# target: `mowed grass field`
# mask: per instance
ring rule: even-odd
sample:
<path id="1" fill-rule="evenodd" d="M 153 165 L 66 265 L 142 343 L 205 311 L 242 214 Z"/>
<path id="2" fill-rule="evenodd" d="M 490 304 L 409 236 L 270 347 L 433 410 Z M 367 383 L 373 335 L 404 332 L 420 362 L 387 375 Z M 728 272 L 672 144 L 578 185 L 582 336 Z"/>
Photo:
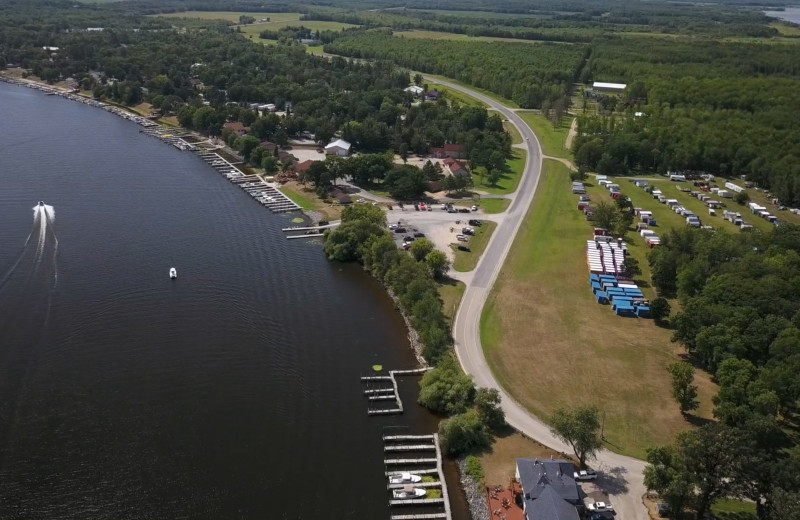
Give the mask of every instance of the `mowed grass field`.
<path id="1" fill-rule="evenodd" d="M 241 15 L 251 16 L 257 20 L 269 18 L 270 22 L 258 22 L 253 24 L 241 26 L 242 32 L 249 35 L 254 34 L 256 38 L 262 30 L 277 30 L 286 26 L 297 27 L 303 26 L 313 31 L 338 30 L 345 28 L 354 27 L 354 25 L 345 23 L 321 21 L 300 21 L 301 13 L 263 13 L 196 11 L 183 12 L 166 14 L 157 16 L 180 18 L 191 18 L 207 20 L 223 20 L 237 24 Z"/>
<path id="2" fill-rule="evenodd" d="M 497 41 L 506 42 L 525 43 L 530 44 L 543 43 L 539 41 L 521 39 L 498 37 L 476 36 L 471 36 L 464 34 L 422 30 L 408 30 L 406 31 L 396 31 L 392 34 L 396 37 L 435 40 L 467 41 L 472 42 L 493 42 Z"/>
<path id="3" fill-rule="evenodd" d="M 545 420 L 556 408 L 595 404 L 603 412 L 608 449 L 643 458 L 647 447 L 672 441 L 676 432 L 692 427 L 681 415 L 671 393 L 670 378 L 665 366 L 679 358 L 682 349 L 670 341 L 671 331 L 656 326 L 652 320 L 616 317 L 609 306 L 596 304 L 589 287 L 585 254 L 586 242 L 591 236 L 591 227 L 575 206 L 577 198 L 570 193 L 568 167 L 554 160 L 545 160 L 543 174 L 532 208 L 522 225 L 485 308 L 481 321 L 481 337 L 487 361 L 500 382 L 520 403 Z M 708 417 L 715 388 L 707 374 L 698 371 L 696 378 L 702 405 L 697 415 Z M 638 247 L 637 256 L 644 256 L 644 247 Z"/>
<path id="4" fill-rule="evenodd" d="M 554 128 L 552 122 L 538 112 L 528 111 L 519 111 L 518 114 L 534 131 L 540 143 L 543 153 L 548 156 L 568 159 L 572 159 L 572 152 L 564 146 L 573 119 L 570 115 L 562 118 L 557 127 Z"/>
<path id="5" fill-rule="evenodd" d="M 497 224 L 491 221 L 483 221 L 482 225 L 478 227 L 472 227 L 475 231 L 475 235 L 469 237 L 469 241 L 465 243 L 461 242 L 456 242 L 451 244 L 454 254 L 454 259 L 452 267 L 455 271 L 464 272 L 470 271 L 474 269 L 485 250 Z M 470 248 L 470 252 L 461 251 L 457 249 L 457 245 L 466 245 Z M 467 226 L 465 219 L 464 222 L 463 226 Z M 460 233 L 460 227 L 456 226 Z"/>

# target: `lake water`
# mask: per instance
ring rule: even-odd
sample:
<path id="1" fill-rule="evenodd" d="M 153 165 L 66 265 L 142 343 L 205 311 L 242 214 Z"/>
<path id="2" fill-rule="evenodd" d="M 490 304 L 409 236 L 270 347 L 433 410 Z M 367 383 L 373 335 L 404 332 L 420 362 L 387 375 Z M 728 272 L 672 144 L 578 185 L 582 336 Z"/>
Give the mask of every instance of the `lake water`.
<path id="1" fill-rule="evenodd" d="M 396 425 L 411 433 L 430 433 L 437 420 L 415 404 L 418 377 L 408 377 L 401 386 L 407 413 L 392 418 L 368 418 L 360 379 L 375 362 L 394 369 L 415 367 L 403 323 L 381 287 L 354 265 L 329 264 L 317 243 L 286 240 L 280 230 L 292 217 L 273 215 L 193 155 L 138 133 L 138 126 L 98 109 L 24 88 L 0 83 L 0 188 L 0 508 L 0 518 L 70 519 L 175 519 L 179 518 L 362 519 L 389 518 L 381 433 L 387 425 Z M 466 517 L 462 495 L 451 485 L 456 519 Z M 169 266 L 177 267 L 178 280 L 168 279 Z M 40 199 L 49 206 L 33 210 Z"/>
<path id="2" fill-rule="evenodd" d="M 778 18 L 785 21 L 797 24 L 800 24 L 800 8 L 787 8 L 783 11 L 765 11 L 766 15 L 771 17 Z"/>

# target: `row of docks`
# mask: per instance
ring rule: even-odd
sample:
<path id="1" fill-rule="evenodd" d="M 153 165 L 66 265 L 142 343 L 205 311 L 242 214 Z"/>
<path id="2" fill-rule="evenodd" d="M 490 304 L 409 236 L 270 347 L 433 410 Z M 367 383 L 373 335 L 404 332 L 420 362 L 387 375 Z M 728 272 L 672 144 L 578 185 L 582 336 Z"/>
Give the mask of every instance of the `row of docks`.
<path id="1" fill-rule="evenodd" d="M 159 126 L 148 128 L 139 131 L 142 133 L 149 136 L 154 137 L 181 150 L 188 151 L 196 151 L 198 150 L 197 146 L 189 142 L 184 138 L 187 134 L 184 130 L 170 129 Z"/>
<path id="2" fill-rule="evenodd" d="M 210 151 L 204 151 L 198 153 L 202 159 L 233 183 L 237 185 L 274 213 L 283 213 L 301 210 L 300 206 L 275 187 L 266 183 L 256 175 L 247 175 L 217 153 Z"/>
<path id="3" fill-rule="evenodd" d="M 361 381 L 367 384 L 367 389 L 363 391 L 369 403 L 367 410 L 367 415 L 380 415 L 403 414 L 403 404 L 398 389 L 397 376 L 410 375 L 420 375 L 431 369 L 428 367 L 423 367 L 418 369 L 389 371 L 388 375 L 382 375 L 362 376 Z"/>
<path id="4" fill-rule="evenodd" d="M 337 227 L 341 224 L 341 220 L 332 222 L 321 221 L 315 225 L 309 226 L 298 226 L 283 228 L 282 231 L 286 233 L 292 233 L 303 232 L 303 234 L 287 235 L 287 239 L 311 238 L 323 236 L 326 229 L 332 229 Z"/>
<path id="5" fill-rule="evenodd" d="M 442 464 L 442 455 L 437 433 L 424 435 L 383 435 L 385 475 L 389 482 L 387 486 L 390 496 L 389 504 L 392 511 L 403 511 L 389 515 L 391 520 L 417 520 L 434 519 L 451 520 L 451 510 L 447 487 Z M 406 481 L 404 475 L 410 476 L 412 480 Z"/>

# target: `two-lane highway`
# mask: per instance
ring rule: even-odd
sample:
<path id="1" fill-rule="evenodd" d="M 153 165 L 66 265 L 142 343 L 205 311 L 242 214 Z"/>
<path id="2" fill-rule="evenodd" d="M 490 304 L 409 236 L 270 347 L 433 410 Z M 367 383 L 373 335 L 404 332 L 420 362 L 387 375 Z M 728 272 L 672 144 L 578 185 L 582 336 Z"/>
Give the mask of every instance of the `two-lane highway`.
<path id="1" fill-rule="evenodd" d="M 456 84 L 425 76 L 426 81 L 439 84 L 462 92 L 480 100 L 509 120 L 519 131 L 529 154 L 519 187 L 504 219 L 498 226 L 474 272 L 472 282 L 467 286 L 454 322 L 453 332 L 457 354 L 464 371 L 473 376 L 477 386 L 498 389 L 502 398 L 502 406 L 509 424 L 524 434 L 556 450 L 571 453 L 571 448 L 554 436 L 548 426 L 514 400 L 500 385 L 492 373 L 484 356 L 481 344 L 479 327 L 481 315 L 487 297 L 497 277 L 520 226 L 532 203 L 542 172 L 542 150 L 535 133 L 514 111 L 486 96 Z M 604 473 L 599 482 L 609 493 L 619 520 L 648 520 L 647 512 L 641 500 L 645 492 L 642 474 L 645 462 L 604 450 L 597 457 L 597 467 Z"/>

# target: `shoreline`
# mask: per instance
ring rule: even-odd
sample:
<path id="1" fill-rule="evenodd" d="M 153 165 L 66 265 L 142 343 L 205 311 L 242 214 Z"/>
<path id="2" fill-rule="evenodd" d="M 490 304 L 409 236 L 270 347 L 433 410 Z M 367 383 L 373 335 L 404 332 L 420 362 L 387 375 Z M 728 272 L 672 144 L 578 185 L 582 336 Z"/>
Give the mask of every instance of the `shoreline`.
<path id="1" fill-rule="evenodd" d="M 161 136 L 178 133 L 178 129 L 167 128 L 144 117 L 114 105 L 32 80 L 13 78 L 0 73 L 0 81 L 10 84 L 34 89 L 49 95 L 55 95 L 90 106 L 101 108 L 122 118 L 135 123 L 144 128 L 139 132 L 154 137 L 181 150 L 192 151 L 202 159 L 203 150 L 193 144 L 176 137 L 165 138 Z M 424 346 L 419 334 L 413 326 L 409 317 L 400 307 L 398 298 L 389 287 L 381 284 L 405 323 L 409 345 L 417 362 L 419 368 L 429 368 L 430 364 L 425 359 L 422 354 Z M 461 489 L 470 505 L 469 510 L 469 516 L 474 520 L 482 519 L 484 515 L 479 515 L 479 509 L 472 506 L 470 497 L 475 494 L 470 492 L 474 485 L 470 485 L 471 479 L 457 459 L 452 459 L 455 463 L 458 471 Z M 313 218 L 312 212 L 304 210 L 298 206 L 299 210 L 306 219 Z M 180 128 L 180 131 L 202 140 L 203 137 Z M 229 163 L 229 166 L 239 171 L 243 177 L 245 173 Z M 174 139 L 180 139 L 182 146 L 175 144 Z M 214 153 L 211 149 L 204 153 Z M 159 129 L 165 131 L 156 133 Z M 448 482 L 443 482 L 446 487 Z"/>

